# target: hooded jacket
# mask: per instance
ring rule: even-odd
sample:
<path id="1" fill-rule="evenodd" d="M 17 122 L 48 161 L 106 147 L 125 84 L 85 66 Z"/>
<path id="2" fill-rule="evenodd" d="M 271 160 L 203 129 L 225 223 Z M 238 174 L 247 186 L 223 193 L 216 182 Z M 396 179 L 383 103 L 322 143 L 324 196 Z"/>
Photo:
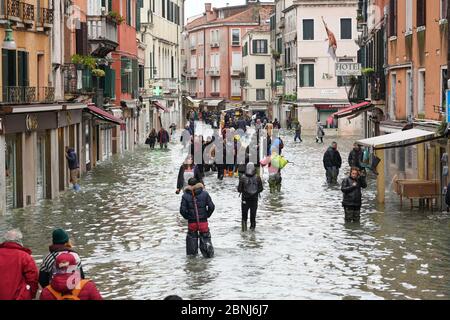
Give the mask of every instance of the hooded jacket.
<path id="1" fill-rule="evenodd" d="M 72 293 L 72 289 L 69 289 L 68 286 L 71 282 L 69 278 L 73 276 L 71 273 L 63 273 L 61 274 L 55 274 L 52 279 L 50 285 L 54 290 L 63 295 L 69 295 Z M 81 290 L 78 296 L 79 300 L 103 300 L 103 299 L 94 282 L 88 281 Z M 49 289 L 47 286 L 42 291 L 40 296 L 40 300 L 55 300 L 57 299 Z"/>
<path id="2" fill-rule="evenodd" d="M 0 245 L 0 300 L 29 300 L 34 299 L 38 288 L 38 270 L 36 264 L 31 255 L 32 251 L 14 242 L 5 242 Z"/>
<path id="3" fill-rule="evenodd" d="M 334 149 L 330 146 L 325 153 L 323 159 L 324 168 L 326 169 L 332 167 L 334 167 L 341 168 L 342 162 L 342 160 L 339 151 Z"/>
<path id="4" fill-rule="evenodd" d="M 255 166 L 247 165 L 245 173 L 246 174 L 240 177 L 238 188 L 238 192 L 242 194 L 242 200 L 244 201 L 248 200 L 250 201 L 254 200 L 258 200 L 258 196 L 263 190 L 263 184 L 261 178 L 258 176 L 256 176 L 256 170 Z M 247 195 L 245 191 L 246 189 L 246 185 L 250 183 L 251 179 L 256 179 L 256 180 L 258 187 L 258 191 L 256 195 L 251 196 Z"/>
<path id="5" fill-rule="evenodd" d="M 345 207 L 361 207 L 362 197 L 361 188 L 366 188 L 367 186 L 366 180 L 364 176 L 359 176 L 355 181 L 352 177 L 348 177 L 343 180 L 341 185 L 341 189 L 343 193 L 343 200 L 342 205 Z M 353 185 L 354 182 L 356 182 L 356 186 Z"/>
<path id="6" fill-rule="evenodd" d="M 209 217 L 211 216 L 215 209 L 215 206 L 208 192 L 204 191 L 204 187 L 202 183 L 198 183 L 194 186 L 189 186 L 185 188 L 184 193 L 182 197 L 180 209 L 180 214 L 190 223 L 197 222 L 197 218 L 194 200 L 193 193 L 197 204 L 199 222 L 206 222 Z"/>

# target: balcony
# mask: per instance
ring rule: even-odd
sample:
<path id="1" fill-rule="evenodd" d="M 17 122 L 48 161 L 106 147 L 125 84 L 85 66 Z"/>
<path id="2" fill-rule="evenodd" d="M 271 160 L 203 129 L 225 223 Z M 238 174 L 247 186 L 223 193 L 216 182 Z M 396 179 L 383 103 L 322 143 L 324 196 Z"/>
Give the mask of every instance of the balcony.
<path id="1" fill-rule="evenodd" d="M 118 30 L 117 23 L 113 20 L 107 16 L 88 16 L 87 20 L 88 28 L 88 39 L 90 46 L 90 51 L 93 56 L 100 57 L 104 57 L 117 48 L 118 44 Z"/>
<path id="2" fill-rule="evenodd" d="M 210 43 L 211 48 L 215 48 L 218 47 L 216 48 L 220 47 L 220 43 L 218 41 L 214 41 Z"/>
<path id="3" fill-rule="evenodd" d="M 212 67 L 208 69 L 207 69 L 206 73 L 211 76 L 220 76 L 220 69 L 216 67 Z"/>
<path id="4" fill-rule="evenodd" d="M 53 9 L 44 8 L 40 8 L 40 15 L 38 18 L 38 25 L 45 30 L 49 30 L 52 27 L 53 23 L 54 14 Z"/>
<path id="5" fill-rule="evenodd" d="M 189 69 L 187 75 L 190 77 L 197 77 L 197 69 Z"/>
<path id="6" fill-rule="evenodd" d="M 9 86 L 7 87 L 2 87 L 1 103 L 16 104 L 42 103 L 53 103 L 55 100 L 55 91 L 54 87 L 40 87 L 18 86 Z"/>
<path id="7" fill-rule="evenodd" d="M 230 69 L 230 75 L 233 76 L 240 76 L 241 70 L 239 67 L 232 66 Z"/>

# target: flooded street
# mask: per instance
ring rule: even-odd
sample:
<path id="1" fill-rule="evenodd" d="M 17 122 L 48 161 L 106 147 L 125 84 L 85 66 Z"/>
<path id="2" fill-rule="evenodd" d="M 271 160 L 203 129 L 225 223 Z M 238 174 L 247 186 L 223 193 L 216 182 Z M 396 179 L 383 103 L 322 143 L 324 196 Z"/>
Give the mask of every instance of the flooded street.
<path id="1" fill-rule="evenodd" d="M 240 199 L 236 190 L 238 178 L 226 178 L 219 182 L 215 175 L 206 177 L 206 187 L 216 205 L 216 210 L 209 221 L 215 253 L 214 259 L 187 258 L 185 251 L 186 223 L 179 213 L 181 195 L 175 194 L 178 169 L 184 158 L 179 144 L 170 144 L 169 151 L 151 151 L 146 147 L 139 147 L 136 152 L 102 164 L 89 173 L 81 182 L 82 192 L 68 191 L 57 200 L 42 202 L 39 206 L 13 211 L 0 218 L 0 232 L 13 227 L 21 229 L 24 235 L 24 243 L 33 250 L 33 255 L 39 264 L 47 252 L 52 230 L 57 227 L 65 228 L 69 232 L 82 259 L 85 273 L 95 281 L 105 299 L 161 299 L 170 294 L 177 294 L 186 299 L 450 299 L 450 214 L 404 209 L 400 211 L 397 203 L 378 208 L 375 201 L 375 180 L 370 179 L 368 188 L 363 193 L 361 224 L 344 224 L 341 188 L 326 186 L 322 157 L 331 137 L 326 137 L 324 146 L 316 144 L 313 137 L 304 137 L 304 142 L 295 144 L 291 135 L 284 137 L 285 147 L 283 152 L 287 159 L 296 163 L 288 165 L 282 173 L 282 192 L 277 195 L 269 195 L 267 180 L 258 210 L 256 232 L 241 233 Z M 346 169 L 348 155 L 353 143 L 353 138 L 336 139 Z M 345 169 L 340 173 L 339 182 L 344 177 Z"/>

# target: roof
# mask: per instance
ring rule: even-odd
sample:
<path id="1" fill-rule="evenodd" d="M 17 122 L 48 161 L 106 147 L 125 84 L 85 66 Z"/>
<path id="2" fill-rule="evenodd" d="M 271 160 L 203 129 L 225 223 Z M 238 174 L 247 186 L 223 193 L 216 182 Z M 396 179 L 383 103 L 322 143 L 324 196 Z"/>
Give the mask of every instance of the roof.
<path id="1" fill-rule="evenodd" d="M 409 142 L 413 142 L 420 138 L 425 138 L 433 136 L 437 136 L 435 132 L 417 129 L 411 129 L 409 130 L 401 131 L 389 134 L 379 136 L 357 141 L 357 143 L 364 146 L 375 147 L 379 147 L 384 146 L 384 147 L 396 145 L 401 146 Z M 398 144 L 402 142 L 404 144 Z"/>
<path id="2" fill-rule="evenodd" d="M 269 19 L 270 15 L 274 12 L 274 5 L 269 3 L 260 3 L 258 4 L 247 5 L 248 8 L 235 14 L 223 19 L 215 18 L 217 19 L 207 21 L 207 17 L 206 14 L 190 22 L 186 25 L 186 29 L 190 30 L 197 27 L 214 23 L 258 23 L 261 25 L 267 24 L 264 22 Z"/>

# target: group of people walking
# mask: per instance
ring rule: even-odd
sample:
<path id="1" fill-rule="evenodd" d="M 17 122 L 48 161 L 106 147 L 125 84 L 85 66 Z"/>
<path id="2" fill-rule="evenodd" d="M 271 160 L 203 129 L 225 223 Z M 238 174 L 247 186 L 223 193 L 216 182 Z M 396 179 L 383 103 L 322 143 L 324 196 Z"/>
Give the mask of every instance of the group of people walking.
<path id="1" fill-rule="evenodd" d="M 145 144 L 149 145 L 150 149 L 154 150 L 156 142 L 160 145 L 160 149 L 167 149 L 168 145 L 170 141 L 170 136 L 168 131 L 162 127 L 161 126 L 160 131 L 156 132 L 155 128 L 152 129 L 147 138 L 145 142 Z M 172 126 L 171 125 L 171 130 L 175 130 L 176 129 Z"/>
<path id="2" fill-rule="evenodd" d="M 18 230 L 14 229 L 6 232 L 4 236 L 4 240 L 0 245 L 0 296 L 0 300 L 28 300 L 35 299 L 40 286 L 42 290 L 39 297 L 40 300 L 102 300 L 102 297 L 95 284 L 92 280 L 86 279 L 82 267 L 80 257 L 74 249 L 66 231 L 62 229 L 55 229 L 52 234 L 52 243 L 49 247 L 49 252 L 43 260 L 39 269 L 31 255 L 32 251 L 23 245 L 23 234 Z"/>

